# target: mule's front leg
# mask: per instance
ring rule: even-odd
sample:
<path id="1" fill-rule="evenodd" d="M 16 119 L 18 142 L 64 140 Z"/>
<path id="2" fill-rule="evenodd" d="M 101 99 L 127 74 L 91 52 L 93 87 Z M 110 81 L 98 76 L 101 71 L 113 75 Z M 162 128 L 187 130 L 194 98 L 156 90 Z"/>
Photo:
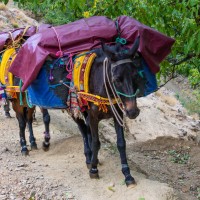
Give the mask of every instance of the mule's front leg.
<path id="1" fill-rule="evenodd" d="M 48 151 L 49 150 L 50 142 L 50 133 L 49 128 L 50 120 L 50 116 L 47 109 L 41 108 L 41 111 L 43 115 L 43 120 L 45 127 L 44 137 L 43 148 L 44 151 Z"/>
<path id="2" fill-rule="evenodd" d="M 96 119 L 93 115 L 92 119 L 90 116 L 89 122 L 92 136 L 92 155 L 91 164 L 91 168 L 89 172 L 91 178 L 97 178 L 95 179 L 99 178 L 98 169 L 97 170 L 98 160 L 98 152 L 100 148 L 100 142 L 98 132 L 98 123 L 99 123 L 98 119 Z"/>
<path id="3" fill-rule="evenodd" d="M 129 167 L 127 162 L 126 149 L 126 140 L 125 142 L 123 127 L 120 125 L 119 124 L 116 120 L 115 118 L 114 120 L 115 128 L 117 135 L 117 147 L 120 154 L 122 169 L 122 173 L 124 174 L 125 178 L 125 182 L 128 187 L 131 186 L 135 186 L 136 184 L 135 179 L 131 176 Z"/>

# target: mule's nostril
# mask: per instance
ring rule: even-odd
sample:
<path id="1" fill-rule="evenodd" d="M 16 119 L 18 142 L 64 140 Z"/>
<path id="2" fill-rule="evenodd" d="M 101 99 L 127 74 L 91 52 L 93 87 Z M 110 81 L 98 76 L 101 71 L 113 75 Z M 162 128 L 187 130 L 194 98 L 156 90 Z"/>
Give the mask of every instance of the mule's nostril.
<path id="1" fill-rule="evenodd" d="M 134 119 L 139 115 L 140 111 L 138 108 L 134 110 L 132 110 L 126 111 L 127 117 L 131 119 Z"/>

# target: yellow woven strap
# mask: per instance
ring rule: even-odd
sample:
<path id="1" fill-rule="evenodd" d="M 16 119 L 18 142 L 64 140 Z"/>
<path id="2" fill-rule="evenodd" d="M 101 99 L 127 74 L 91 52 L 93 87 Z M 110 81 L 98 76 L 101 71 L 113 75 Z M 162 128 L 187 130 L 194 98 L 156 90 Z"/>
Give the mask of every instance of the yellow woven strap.
<path id="1" fill-rule="evenodd" d="M 82 92 L 78 92 L 78 96 L 81 98 L 82 98 L 87 101 L 92 102 L 96 105 L 102 104 L 109 105 L 110 105 L 109 99 L 107 98 L 102 97 L 97 95 L 89 94 L 91 93 Z M 112 102 L 113 104 L 117 103 L 115 99 L 112 99 Z"/>
<path id="2" fill-rule="evenodd" d="M 82 92 L 78 92 L 78 97 L 84 99 L 86 101 L 88 101 L 94 103 L 94 105 L 96 105 L 100 108 L 98 109 L 104 111 L 102 112 L 106 112 L 108 111 L 107 106 L 108 105 L 110 105 L 109 99 L 107 98 L 102 97 L 97 95 L 89 94 L 91 93 Z M 112 99 L 112 103 L 115 104 L 116 104 L 116 100 L 114 99 Z"/>
<path id="3" fill-rule="evenodd" d="M 108 105 L 110 105 L 109 99 L 107 98 L 102 97 L 97 95 L 89 94 L 91 93 L 81 92 L 76 93 L 78 94 L 78 98 L 83 99 L 86 101 L 88 101 L 94 103 L 95 106 L 96 104 L 99 108 L 99 110 L 103 110 L 103 112 L 107 112 L 108 111 L 107 106 Z M 112 103 L 115 104 L 118 102 L 114 99 L 112 99 Z"/>
<path id="4" fill-rule="evenodd" d="M 20 91 L 20 87 L 18 86 L 7 86 L 5 90 L 8 96 L 11 96 L 9 97 L 17 99 L 17 93 L 21 92 Z"/>
<path id="5" fill-rule="evenodd" d="M 7 91 L 5 92 L 20 92 L 20 87 L 18 86 L 7 86 L 5 90 Z"/>

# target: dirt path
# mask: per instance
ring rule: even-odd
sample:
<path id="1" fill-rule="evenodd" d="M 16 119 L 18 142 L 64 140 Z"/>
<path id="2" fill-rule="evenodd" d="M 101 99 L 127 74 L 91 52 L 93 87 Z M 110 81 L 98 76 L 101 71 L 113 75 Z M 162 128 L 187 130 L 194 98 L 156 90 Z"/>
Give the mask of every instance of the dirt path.
<path id="1" fill-rule="evenodd" d="M 1 136 L 0 144 L 1 146 L 0 159 L 2 164 L 0 170 L 1 174 L 0 185 L 1 183 L 0 199 L 29 199 L 32 195 L 39 199 L 69 199 L 88 200 L 96 199 L 100 200 L 109 199 L 138 199 L 142 198 L 155 200 L 173 199 L 173 191 L 167 185 L 145 179 L 145 175 L 132 171 L 139 185 L 134 189 L 127 189 L 123 182 L 123 177 L 120 171 L 120 163 L 118 155 L 112 153 L 109 144 L 103 143 L 100 158 L 101 164 L 99 168 L 100 172 L 100 180 L 90 180 L 84 159 L 82 139 L 79 134 L 76 126 L 66 114 L 59 111 L 50 111 L 52 119 L 51 127 L 52 133 L 51 148 L 49 152 L 45 152 L 41 149 L 43 125 L 41 119 L 41 114 L 37 111 L 37 117 L 38 123 L 34 125 L 35 135 L 37 139 L 39 150 L 30 152 L 30 156 L 26 157 L 22 157 L 20 153 L 17 125 L 15 118 L 9 119 L 5 119 L 1 112 L 0 118 Z M 156 194 L 159 189 L 160 195 Z M 66 120 L 63 120 L 65 116 Z"/>
<path id="2" fill-rule="evenodd" d="M 50 151 L 44 152 L 41 147 L 43 139 L 43 126 L 41 113 L 37 110 L 37 123 L 34 124 L 34 130 L 38 145 L 39 150 L 30 152 L 30 156 L 26 157 L 22 157 L 20 151 L 18 132 L 18 125 L 15 118 L 9 119 L 5 119 L 3 115 L 2 109 L 0 109 L 0 160 L 1 164 L 0 173 L 0 199 L 34 199 L 54 199 L 91 200 L 95 199 L 100 200 L 110 199 L 113 200 L 120 199 L 124 200 L 128 199 L 139 200 L 172 200 L 176 199 L 187 200 L 196 200 L 199 194 L 200 178 L 200 163 L 199 148 L 194 141 L 188 141 L 188 138 L 196 139 L 200 129 L 195 129 L 194 123 L 198 123 L 200 121 L 188 121 L 187 117 L 180 117 L 176 111 L 177 107 L 170 106 L 163 101 L 163 97 L 159 96 L 148 97 L 148 104 L 141 99 L 139 103 L 142 109 L 140 118 L 135 121 L 127 121 L 128 126 L 126 131 L 127 145 L 127 152 L 131 170 L 135 177 L 138 185 L 133 189 L 127 189 L 123 181 L 123 177 L 121 172 L 119 156 L 116 148 L 114 131 L 111 123 L 100 123 L 102 145 L 99 156 L 101 164 L 99 167 L 100 176 L 100 180 L 90 180 L 84 159 L 82 139 L 79 133 L 76 125 L 67 114 L 60 111 L 50 110 L 51 120 L 51 146 Z M 179 152 L 181 158 L 185 155 L 189 155 L 182 165 L 171 161 Z M 178 127 L 182 125 L 187 130 L 187 134 L 181 135 L 182 131 Z M 154 123 L 150 121 L 150 116 L 154 116 Z M 150 105 L 156 103 L 157 107 Z M 168 153 L 174 151 L 174 155 Z"/>

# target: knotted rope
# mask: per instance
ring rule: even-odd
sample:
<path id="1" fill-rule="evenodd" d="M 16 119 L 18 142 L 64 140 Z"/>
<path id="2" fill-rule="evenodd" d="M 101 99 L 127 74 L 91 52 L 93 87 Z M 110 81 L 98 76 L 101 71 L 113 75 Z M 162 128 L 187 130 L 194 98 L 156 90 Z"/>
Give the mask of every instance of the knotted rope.
<path id="1" fill-rule="evenodd" d="M 60 40 L 58 36 L 58 34 L 55 28 L 55 27 L 52 26 L 51 28 L 52 28 L 55 33 L 55 34 L 57 38 L 59 49 L 59 50 L 56 54 L 56 56 L 61 57 L 63 56 L 63 52 L 61 48 L 61 45 Z"/>

